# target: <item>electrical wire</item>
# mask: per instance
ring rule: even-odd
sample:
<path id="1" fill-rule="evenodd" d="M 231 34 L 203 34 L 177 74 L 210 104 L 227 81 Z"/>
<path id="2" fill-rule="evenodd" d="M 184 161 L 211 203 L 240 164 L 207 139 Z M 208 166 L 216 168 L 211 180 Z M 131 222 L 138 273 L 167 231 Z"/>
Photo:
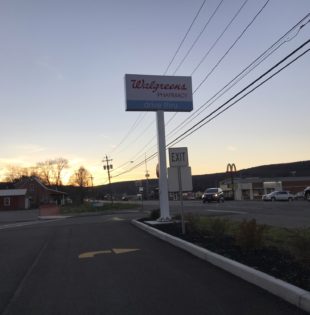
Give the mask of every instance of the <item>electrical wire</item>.
<path id="1" fill-rule="evenodd" d="M 223 60 L 229 53 L 231 50 L 237 43 L 242 37 L 248 29 L 250 27 L 265 8 L 270 0 L 267 0 L 260 10 L 258 12 L 251 21 L 237 38 L 234 42 L 221 58 L 219 60 L 211 70 L 205 77 L 194 91 L 193 96 L 202 85 L 209 77 L 220 64 Z M 196 72 L 210 52 L 215 47 L 217 43 L 231 25 L 235 19 L 239 14 L 245 5 L 247 1 L 245 1 L 241 6 L 233 18 L 228 24 L 220 36 L 215 42 L 196 67 L 195 68 L 192 73 Z M 175 118 L 178 113 L 175 113 L 171 119 L 172 120 Z M 175 70 L 174 75 L 176 72 Z"/>
<path id="2" fill-rule="evenodd" d="M 195 39 L 191 46 L 188 50 L 184 57 L 183 58 L 178 65 L 173 73 L 174 76 L 176 72 L 177 72 L 194 47 L 206 29 L 207 27 L 210 23 L 215 15 L 222 4 L 224 0 L 221 0 L 219 4 L 218 4 L 216 8 L 210 17 L 207 21 L 203 28 L 196 38 Z"/>
<path id="3" fill-rule="evenodd" d="M 179 64 L 173 74 L 174 75 L 178 70 L 184 62 L 206 29 L 222 4 L 224 0 L 221 0 L 210 17 L 207 21 L 203 28 L 196 38 L 191 46 Z M 166 74 L 169 68 L 174 60 L 185 40 L 192 27 L 198 16 L 206 1 L 204 1 L 200 7 L 193 20 L 191 24 L 181 42 L 178 48 L 170 62 L 164 73 L 164 75 Z M 220 37 L 224 34 L 224 33 L 229 27 L 237 16 L 248 1 L 249 0 L 245 0 L 241 7 L 240 7 L 238 11 L 230 22 L 226 27 L 224 31 L 221 35 Z M 176 112 L 166 124 L 166 127 L 173 120 L 177 113 Z M 122 140 L 120 144 L 124 142 L 128 137 L 128 135 L 127 134 L 123 140 Z M 215 45 L 211 48 L 213 49 Z M 218 41 L 220 38 L 218 38 L 217 43 Z M 125 163 L 126 164 L 129 162 Z"/>
<path id="4" fill-rule="evenodd" d="M 241 35 L 242 36 L 249 26 L 253 23 L 256 18 L 262 11 L 268 3 L 270 1 L 268 0 L 260 10 L 251 22 L 243 32 Z M 226 86 L 215 95 L 211 98 L 211 100 L 224 89 L 236 79 L 236 78 L 232 80 Z M 172 116 L 166 125 L 168 125 L 173 119 L 176 115 L 178 113 L 175 113 L 173 117 Z M 305 25 L 306 24 L 302 25 L 293 38 L 297 36 L 301 28 L 305 26 Z M 246 1 L 245 1 L 240 8 L 237 13 L 240 12 L 241 8 L 245 5 Z M 244 75 L 238 79 L 238 80 L 234 85 L 240 81 L 245 75 Z M 227 90 L 219 96 L 216 100 L 220 97 L 225 93 L 227 92 Z M 231 22 L 227 25 L 230 25 L 231 24 L 233 20 L 231 20 Z M 191 121 L 198 116 L 197 114 Z M 264 60 L 271 54 L 271 52 L 268 56 L 263 59 Z M 258 66 L 258 64 L 254 66 L 254 68 Z M 242 72 L 237 76 L 237 77 L 241 75 Z M 143 148 L 142 151 L 146 149 L 144 148 Z M 233 19 L 237 16 L 235 15 Z M 239 38 L 236 40 L 240 39 L 240 35 Z M 181 124 L 184 125 L 184 122 Z M 232 86 L 228 88 L 230 89 Z M 141 163 L 142 164 L 144 161 L 141 162 Z M 288 39 L 291 40 L 292 38 Z M 124 164 L 128 164 L 128 161 L 127 163 Z M 227 29 L 227 28 L 228 27 L 224 28 Z M 235 44 L 234 42 L 233 46 Z M 281 46 L 283 44 L 282 42 Z M 231 46 L 230 50 L 232 48 Z M 245 71 L 244 69 L 243 73 Z M 248 74 L 247 72 L 246 76 Z M 205 102 L 204 106 L 206 104 Z M 209 104 L 208 108 L 210 106 Z M 307 24 L 309 21 L 306 23 Z M 250 70 L 251 71 L 254 69 Z M 181 127 L 176 127 L 179 128 Z M 287 39 L 286 41 L 288 41 Z"/>
<path id="5" fill-rule="evenodd" d="M 165 74 L 169 71 L 168 70 L 175 59 L 182 46 L 190 31 L 192 27 L 199 15 L 202 9 L 206 2 L 206 0 L 204 0 L 195 16 L 188 29 L 186 33 L 180 43 L 174 55 L 168 65 L 163 75 L 167 75 Z"/>
<path id="6" fill-rule="evenodd" d="M 303 56 L 310 51 L 310 49 L 308 49 L 299 55 L 291 61 L 278 70 L 266 79 L 240 97 L 239 99 L 235 100 L 232 104 L 228 105 L 228 103 L 239 96 L 249 88 L 271 72 L 280 65 L 295 54 L 304 47 L 310 43 L 309 39 L 300 46 L 264 73 L 253 81 L 227 101 L 211 113 L 205 117 L 199 122 L 190 128 L 172 141 L 168 145 L 167 143 L 166 150 L 169 146 L 173 146 L 191 135 L 224 112 L 233 106 L 267 82 Z M 156 157 L 158 153 L 154 153 L 146 159 L 135 165 L 128 170 L 118 174 L 113 177 L 117 177 L 125 174 L 134 170 L 139 167 L 144 163 Z M 214 113 L 218 113 L 215 116 L 211 117 Z M 226 107 L 224 106 L 229 105 Z"/>
<path id="7" fill-rule="evenodd" d="M 123 138 L 111 151 L 109 155 L 114 152 L 117 148 L 125 142 L 129 136 L 137 127 L 141 122 L 143 119 L 145 115 L 145 113 L 140 113 L 133 124 L 130 128 L 129 130 Z"/>
<path id="8" fill-rule="evenodd" d="M 240 7 L 228 24 L 227 24 L 225 28 L 212 45 L 209 50 L 208 50 L 200 61 L 194 69 L 191 74 L 191 76 L 193 75 L 205 60 L 210 53 L 215 47 L 219 41 L 232 24 L 237 17 L 240 13 L 248 1 L 249 0 L 245 0 Z"/>
<path id="9" fill-rule="evenodd" d="M 181 48 L 191 29 L 198 17 L 200 13 L 206 2 L 206 0 L 204 0 L 201 5 L 195 16 L 190 25 L 186 33 L 180 43 L 175 53 L 167 67 L 164 73 L 164 75 L 165 75 L 173 62 L 178 53 Z M 143 118 L 148 114 L 146 113 L 141 113 L 136 120 L 130 129 L 119 143 L 110 153 L 110 154 L 115 152 L 115 150 L 123 144 L 134 130 L 136 129 L 141 122 Z M 127 163 L 128 162 L 124 163 L 127 164 Z"/>
<path id="10" fill-rule="evenodd" d="M 267 0 L 260 10 L 258 12 L 250 22 L 241 33 L 229 48 L 224 54 L 218 61 L 215 65 L 211 70 L 204 78 L 196 88 L 193 93 L 194 94 L 195 94 L 210 76 L 214 71 L 220 64 L 223 60 L 229 53 L 232 49 L 243 36 L 250 27 L 254 22 L 256 19 L 263 11 L 266 7 L 270 0 Z"/>
<path id="11" fill-rule="evenodd" d="M 283 44 L 288 42 L 295 38 L 303 27 L 310 22 L 310 20 L 306 21 L 309 17 L 310 13 L 309 13 L 297 23 L 288 31 L 282 36 L 273 44 L 261 54 L 237 75 L 231 80 L 222 88 L 209 99 L 205 102 L 188 117 L 180 124 L 177 126 L 167 134 L 167 137 L 171 136 L 179 130 L 187 125 L 213 104 L 221 97 L 225 94 L 251 72 L 272 54 L 280 48 Z M 295 36 L 289 35 L 297 29 Z M 207 106 L 205 105 L 210 104 Z"/>
<path id="12" fill-rule="evenodd" d="M 306 21 L 310 15 L 309 13 L 288 31 L 258 57 L 249 65 L 244 69 L 233 79 L 228 83 L 218 92 L 200 107 L 198 110 L 208 103 L 213 99 L 214 99 L 212 103 L 207 106 L 204 110 L 206 109 L 222 96 L 230 89 L 248 74 L 262 62 L 278 49 L 285 43 L 290 41 L 297 36 L 300 31 L 304 26 L 310 22 L 310 20 Z M 184 125 L 184 123 L 188 118 L 182 122 L 181 127 L 186 125 L 199 115 L 199 113 Z M 175 116 L 175 113 L 174 116 L 170 118 L 166 125 L 168 125 Z M 295 31 L 297 29 L 296 35 L 292 36 L 289 34 Z M 148 153 L 152 148 L 156 147 L 156 145 L 147 151 Z M 215 100 L 214 98 L 218 95 L 219 95 Z M 176 128 L 180 129 L 180 125 Z M 168 135 L 169 136 L 171 135 L 171 131 Z M 144 150 L 146 149 L 142 149 L 139 153 Z M 193 116 L 192 114 L 189 118 Z M 175 128 L 173 131 L 177 130 Z"/>
<path id="13" fill-rule="evenodd" d="M 258 88 L 267 82 L 286 68 L 310 51 L 310 49 L 308 49 L 302 53 L 290 62 L 277 71 L 269 77 L 245 94 L 228 106 L 211 118 L 195 129 L 193 130 L 185 136 L 177 141 L 172 145 L 174 145 L 180 142 L 191 135 L 192 134 L 216 118 L 223 113 L 236 104 L 244 98 L 253 92 Z M 170 144 L 167 145 L 171 145 L 171 142 Z"/>
<path id="14" fill-rule="evenodd" d="M 244 92 L 250 87 L 256 83 L 272 71 L 282 63 L 284 62 L 293 55 L 301 49 L 308 44 L 309 44 L 310 40 L 308 40 L 301 45 L 296 49 L 284 58 L 275 65 L 269 69 L 264 73 L 256 79 L 249 84 L 247 86 L 237 93 L 227 101 L 220 106 L 209 114 L 183 133 L 168 144 L 167 146 L 173 145 L 174 142 L 181 138 L 192 130 L 194 129 L 211 116 L 224 107 L 230 102 L 234 99 L 236 98 Z M 306 52 L 310 51 L 308 49 Z M 280 72 L 283 70 L 282 68 Z M 296 60 L 292 61 L 295 62 Z M 303 53 L 302 56 L 304 55 Z M 299 56 L 298 59 L 300 58 Z M 278 71 L 277 74 L 279 73 Z M 266 82 L 265 80 L 264 83 Z"/>

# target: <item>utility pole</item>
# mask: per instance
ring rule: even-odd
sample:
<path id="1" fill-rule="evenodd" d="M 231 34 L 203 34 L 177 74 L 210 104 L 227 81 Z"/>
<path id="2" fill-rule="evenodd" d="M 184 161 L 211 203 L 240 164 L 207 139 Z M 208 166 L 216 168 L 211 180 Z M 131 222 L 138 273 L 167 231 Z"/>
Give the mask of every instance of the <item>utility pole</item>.
<path id="1" fill-rule="evenodd" d="M 113 169 L 113 165 L 108 163 L 113 161 L 111 160 L 113 159 L 108 159 L 108 157 L 106 154 L 105 159 L 102 160 L 103 163 L 106 163 L 106 165 L 103 165 L 103 169 L 106 170 L 107 170 L 109 183 L 110 193 L 111 202 L 113 205 L 113 199 L 111 185 L 111 179 L 110 170 Z"/>

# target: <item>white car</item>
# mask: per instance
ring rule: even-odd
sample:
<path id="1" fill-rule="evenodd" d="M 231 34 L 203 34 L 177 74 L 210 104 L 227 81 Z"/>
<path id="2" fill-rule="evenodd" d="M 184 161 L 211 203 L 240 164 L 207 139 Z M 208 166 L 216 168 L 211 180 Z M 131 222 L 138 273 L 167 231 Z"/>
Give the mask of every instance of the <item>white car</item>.
<path id="1" fill-rule="evenodd" d="M 262 200 L 267 201 L 290 201 L 294 200 L 294 195 L 287 191 L 274 191 L 270 193 L 262 196 Z"/>
<path id="2" fill-rule="evenodd" d="M 310 201 L 310 186 L 309 186 L 305 188 L 304 193 L 304 198 L 309 201 Z"/>

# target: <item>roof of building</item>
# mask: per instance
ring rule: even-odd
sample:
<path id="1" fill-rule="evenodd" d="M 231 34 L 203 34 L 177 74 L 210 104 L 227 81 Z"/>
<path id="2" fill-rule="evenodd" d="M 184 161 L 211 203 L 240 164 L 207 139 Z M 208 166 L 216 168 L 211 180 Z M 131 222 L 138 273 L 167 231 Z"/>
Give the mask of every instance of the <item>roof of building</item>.
<path id="1" fill-rule="evenodd" d="M 40 186 L 51 194 L 62 195 L 67 195 L 67 193 L 66 192 L 58 191 L 59 190 L 49 188 L 43 184 L 41 180 L 35 176 L 31 176 L 33 177 L 27 178 L 16 184 L 16 186 L 19 186 L 24 184 L 28 182 L 33 182 L 33 181 L 37 182 Z"/>
<path id="2" fill-rule="evenodd" d="M 3 197 L 20 196 L 26 195 L 27 189 L 6 189 L 4 190 L 0 190 L 0 196 Z"/>

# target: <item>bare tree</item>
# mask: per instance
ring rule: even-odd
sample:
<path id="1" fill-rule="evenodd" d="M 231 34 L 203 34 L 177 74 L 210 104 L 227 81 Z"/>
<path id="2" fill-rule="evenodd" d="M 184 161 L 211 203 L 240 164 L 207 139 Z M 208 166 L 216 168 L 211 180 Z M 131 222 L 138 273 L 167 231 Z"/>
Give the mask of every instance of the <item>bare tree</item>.
<path id="1" fill-rule="evenodd" d="M 64 169 L 68 168 L 69 164 L 68 160 L 60 157 L 53 160 L 54 164 L 54 178 L 55 184 L 57 187 L 62 186 L 62 182 L 61 178 L 62 172 Z"/>
<path id="2" fill-rule="evenodd" d="M 50 186 L 53 185 L 57 186 L 57 187 L 62 185 L 62 181 L 61 177 L 62 173 L 65 168 L 68 168 L 69 163 L 67 159 L 63 158 L 59 157 L 61 158 L 50 159 L 43 162 L 36 163 L 39 170 L 40 177 L 45 184 Z"/>
<path id="3" fill-rule="evenodd" d="M 85 167 L 81 166 L 70 178 L 69 183 L 72 185 L 77 186 L 79 187 L 79 191 L 80 203 L 83 203 L 84 197 L 85 188 L 91 186 L 92 182 L 92 176 L 91 174 Z"/>
<path id="4" fill-rule="evenodd" d="M 71 176 L 69 181 L 71 185 L 82 187 L 87 187 L 91 185 L 91 179 L 92 177 L 90 172 L 83 166 L 81 166 L 77 171 L 76 170 L 72 176 Z"/>
<path id="5" fill-rule="evenodd" d="M 38 176 L 38 171 L 36 167 L 20 167 L 11 165 L 6 168 L 5 180 L 9 182 L 15 182 L 21 180 L 21 179 L 33 176 Z"/>
<path id="6" fill-rule="evenodd" d="M 50 186 L 53 182 L 53 160 L 45 160 L 47 161 L 37 163 L 37 167 L 39 172 L 40 177 L 44 184 L 48 185 Z"/>

